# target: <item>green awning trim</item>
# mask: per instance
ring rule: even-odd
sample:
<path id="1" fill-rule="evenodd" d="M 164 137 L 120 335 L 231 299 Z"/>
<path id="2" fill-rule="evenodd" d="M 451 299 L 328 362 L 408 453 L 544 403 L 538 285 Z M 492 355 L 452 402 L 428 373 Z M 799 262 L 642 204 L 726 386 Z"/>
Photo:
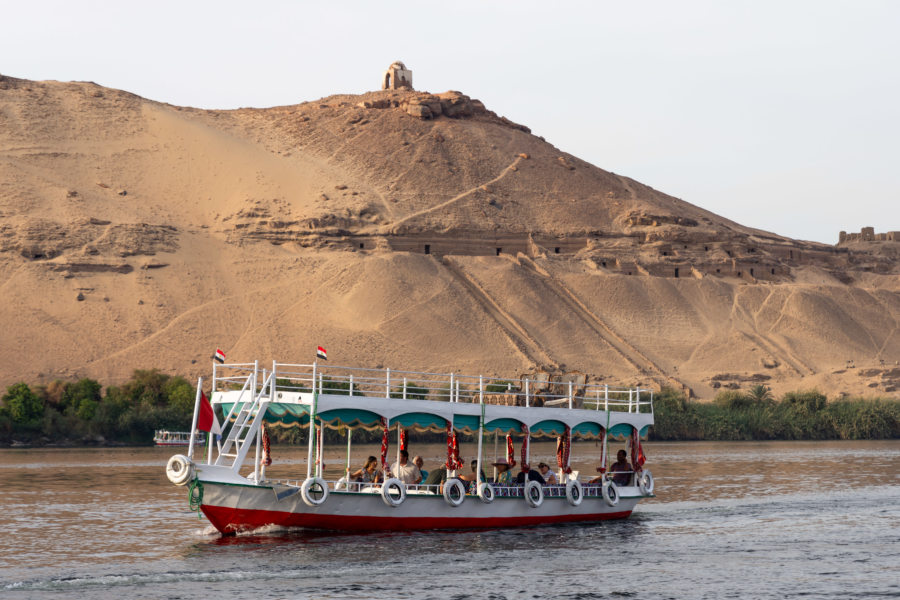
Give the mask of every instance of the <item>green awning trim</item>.
<path id="1" fill-rule="evenodd" d="M 618 439 L 623 440 L 631 436 L 633 428 L 630 424 L 620 423 L 610 428 L 608 437 L 614 439 Z"/>
<path id="2" fill-rule="evenodd" d="M 602 428 L 599 424 L 590 422 L 583 422 L 572 428 L 572 433 L 573 435 L 577 434 L 590 437 L 598 438 L 602 436 Z"/>
<path id="3" fill-rule="evenodd" d="M 367 426 L 373 426 L 381 423 L 381 416 L 373 412 L 362 409 L 353 409 L 345 408 L 325 411 L 318 414 L 318 417 L 324 422 L 331 425 L 335 425 L 338 421 L 340 424 L 352 426 L 356 425 Z"/>
<path id="4" fill-rule="evenodd" d="M 274 403 L 269 405 L 263 421 L 267 424 L 283 427 L 291 427 L 308 426 L 309 419 L 308 414 L 308 409 L 307 405 Z M 221 403 L 223 418 L 227 417 L 234 403 Z M 239 411 L 246 403 L 240 403 L 235 409 L 235 413 L 232 417 L 232 422 Z"/>
<path id="5" fill-rule="evenodd" d="M 453 420 L 453 427 L 458 430 L 470 433 L 478 430 L 480 421 L 480 416 L 476 415 L 454 415 Z"/>
<path id="6" fill-rule="evenodd" d="M 541 433 L 547 435 L 561 435 L 565 433 L 566 425 L 560 421 L 554 420 L 545 420 L 533 425 L 531 429 L 532 433 L 539 434 Z"/>
<path id="7" fill-rule="evenodd" d="M 485 425 L 485 430 L 489 432 L 498 431 L 504 433 L 516 433 L 522 431 L 522 423 L 514 419 L 508 418 L 500 418 L 489 421 Z"/>
<path id="8" fill-rule="evenodd" d="M 640 437 L 643 441 L 648 439 L 649 429 L 650 425 L 646 425 L 641 429 L 640 433 Z"/>
<path id="9" fill-rule="evenodd" d="M 439 416 L 426 413 L 406 413 L 391 419 L 389 425 L 394 426 L 399 423 L 403 428 L 413 428 L 419 430 L 424 430 L 438 432 L 446 430 L 447 420 Z"/>

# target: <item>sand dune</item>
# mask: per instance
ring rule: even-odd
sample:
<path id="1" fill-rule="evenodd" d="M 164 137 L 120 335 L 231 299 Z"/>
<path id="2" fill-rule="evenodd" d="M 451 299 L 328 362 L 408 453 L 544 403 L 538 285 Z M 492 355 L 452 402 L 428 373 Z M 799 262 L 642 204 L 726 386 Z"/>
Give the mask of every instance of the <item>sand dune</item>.
<path id="1" fill-rule="evenodd" d="M 162 104 L 87 83 L 38 82 L 0 78 L 0 384 L 90 376 L 112 384 L 128 377 L 132 369 L 154 367 L 191 377 L 208 372 L 210 352 L 218 345 L 236 361 L 309 361 L 316 344 L 326 345 L 333 363 L 508 375 L 543 370 L 558 373 L 580 370 L 601 381 L 683 386 L 704 399 L 725 388 L 765 382 L 778 391 L 817 386 L 828 393 L 895 394 L 900 382 L 900 282 L 896 241 L 837 247 L 800 241 L 745 227 L 567 154 L 457 92 L 437 98 L 463 109 L 455 117 L 417 118 L 409 107 L 438 97 L 402 91 L 331 97 L 295 106 L 208 112 Z"/>

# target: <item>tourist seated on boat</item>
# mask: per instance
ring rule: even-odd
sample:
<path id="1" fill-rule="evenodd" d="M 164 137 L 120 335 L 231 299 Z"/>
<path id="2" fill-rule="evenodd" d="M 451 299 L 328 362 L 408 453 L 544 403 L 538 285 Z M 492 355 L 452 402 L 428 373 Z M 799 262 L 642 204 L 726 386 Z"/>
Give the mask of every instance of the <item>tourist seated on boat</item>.
<path id="1" fill-rule="evenodd" d="M 510 465 L 506 459 L 501 459 L 493 463 L 493 465 L 497 470 L 497 475 L 495 483 L 504 485 L 508 485 L 512 483 L 512 475 L 510 471 Z"/>
<path id="2" fill-rule="evenodd" d="M 538 481 L 541 485 L 545 485 L 545 481 L 543 477 L 539 471 L 533 469 L 529 469 L 527 473 L 527 481 Z M 515 480 L 516 484 L 520 485 L 524 485 L 526 480 L 526 472 L 522 471 L 517 476 Z"/>
<path id="3" fill-rule="evenodd" d="M 558 481 L 555 473 L 552 471 L 547 463 L 541 462 L 538 466 L 538 470 L 539 470 L 544 480 L 546 485 L 557 485 Z"/>
<path id="4" fill-rule="evenodd" d="M 619 450 L 617 453 L 617 461 L 611 465 L 610 470 L 611 473 L 617 473 L 613 477 L 613 481 L 616 485 L 621 486 L 630 484 L 633 469 L 631 464 L 627 461 L 627 454 L 625 450 Z"/>
<path id="5" fill-rule="evenodd" d="M 424 482 L 425 485 L 432 486 L 439 486 L 435 488 L 428 488 L 434 493 L 441 493 L 442 491 L 440 487 L 446 482 L 447 476 L 447 469 L 445 465 L 441 465 L 441 466 L 430 471 Z"/>
<path id="6" fill-rule="evenodd" d="M 465 487 L 467 492 L 470 490 L 472 483 L 477 481 L 476 471 L 478 463 L 477 459 L 471 461 L 471 474 L 459 474 L 458 477 L 463 483 Z M 484 471 L 482 469 L 481 474 L 481 481 L 483 482 L 487 481 L 485 477 Z"/>
<path id="7" fill-rule="evenodd" d="M 417 466 L 409 462 L 409 455 L 407 450 L 400 450 L 399 455 L 399 461 L 391 465 L 391 475 L 407 485 L 414 484 L 418 484 L 422 482 L 422 476 Z"/>
<path id="8" fill-rule="evenodd" d="M 363 468 L 362 468 L 351 474 L 352 480 L 359 483 L 378 483 L 382 481 L 381 473 L 378 471 L 377 466 L 378 462 L 375 456 L 369 456 Z"/>
<path id="9" fill-rule="evenodd" d="M 617 473 L 612 477 L 612 481 L 618 486 L 627 485 L 631 482 L 632 466 L 627 460 L 627 454 L 625 450 L 619 450 L 617 453 L 617 461 L 610 466 L 609 473 Z M 590 479 L 589 483 L 602 483 L 604 479 L 603 475 Z M 598 467 L 597 471 L 603 472 L 603 467 Z"/>
<path id="10" fill-rule="evenodd" d="M 428 471 L 422 469 L 424 462 L 421 456 L 418 455 L 413 458 L 413 464 L 419 469 L 422 481 L 426 480 L 428 476 Z"/>

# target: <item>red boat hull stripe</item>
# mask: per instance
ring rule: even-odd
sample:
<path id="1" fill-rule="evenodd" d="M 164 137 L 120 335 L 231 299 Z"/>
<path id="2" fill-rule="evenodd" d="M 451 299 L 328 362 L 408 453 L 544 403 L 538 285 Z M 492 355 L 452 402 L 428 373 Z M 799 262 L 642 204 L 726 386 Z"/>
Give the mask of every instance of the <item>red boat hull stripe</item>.
<path id="1" fill-rule="evenodd" d="M 202 510 L 211 523 L 222 533 L 228 533 L 251 530 L 268 525 L 339 531 L 364 531 L 495 528 L 578 522 L 586 522 L 626 518 L 630 515 L 631 511 L 591 514 L 521 517 L 475 518 L 407 517 L 386 517 L 295 513 L 202 505 Z"/>

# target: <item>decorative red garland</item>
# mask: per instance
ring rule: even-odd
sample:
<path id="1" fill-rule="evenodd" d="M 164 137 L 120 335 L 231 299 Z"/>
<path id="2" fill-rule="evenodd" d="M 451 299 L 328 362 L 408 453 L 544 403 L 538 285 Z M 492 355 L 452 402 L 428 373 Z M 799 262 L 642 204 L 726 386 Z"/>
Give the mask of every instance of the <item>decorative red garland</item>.
<path id="1" fill-rule="evenodd" d="M 262 452 L 263 454 L 260 462 L 261 466 L 268 466 L 272 464 L 272 460 L 270 454 L 270 440 L 265 426 L 262 426 Z"/>

